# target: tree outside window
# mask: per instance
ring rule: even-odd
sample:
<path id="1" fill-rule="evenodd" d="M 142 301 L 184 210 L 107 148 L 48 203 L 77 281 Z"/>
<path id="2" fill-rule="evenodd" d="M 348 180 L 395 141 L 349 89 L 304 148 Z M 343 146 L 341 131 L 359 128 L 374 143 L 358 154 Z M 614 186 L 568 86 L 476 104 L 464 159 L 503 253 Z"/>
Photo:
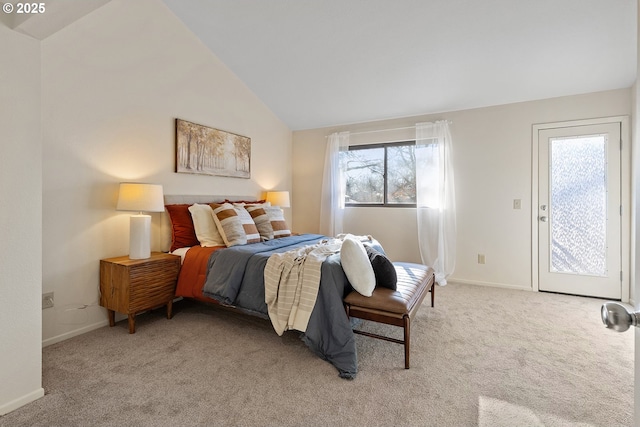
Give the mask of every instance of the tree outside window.
<path id="1" fill-rule="evenodd" d="M 346 175 L 346 183 L 345 202 L 347 206 L 394 206 L 415 207 L 416 203 L 415 150 L 415 141 L 407 141 L 398 143 L 352 146 L 348 150 L 341 153 L 341 162 Z"/>

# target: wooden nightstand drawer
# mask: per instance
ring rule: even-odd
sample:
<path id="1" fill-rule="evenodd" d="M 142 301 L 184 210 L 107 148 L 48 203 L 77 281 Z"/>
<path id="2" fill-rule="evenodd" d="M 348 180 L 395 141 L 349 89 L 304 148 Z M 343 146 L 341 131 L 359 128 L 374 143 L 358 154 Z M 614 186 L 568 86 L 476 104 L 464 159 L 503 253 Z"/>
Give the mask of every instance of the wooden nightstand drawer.
<path id="1" fill-rule="evenodd" d="M 180 265 L 179 261 L 170 260 L 170 262 L 156 262 L 147 264 L 142 268 L 136 268 L 131 272 L 130 283 L 129 310 L 135 312 L 143 310 L 151 305 L 156 306 L 165 304 L 168 299 L 173 299 L 175 292 L 175 285 Z"/>
<path id="2" fill-rule="evenodd" d="M 114 312 L 116 311 L 129 316 L 129 328 L 131 333 L 135 333 L 135 314 L 161 305 L 167 305 L 167 317 L 171 319 L 172 303 L 175 293 L 175 288 L 180 266 L 180 256 L 162 253 L 152 253 L 150 259 L 132 260 L 126 256 L 100 260 L 100 289 L 101 293 L 100 304 L 109 310 L 110 326 L 114 325 Z"/>

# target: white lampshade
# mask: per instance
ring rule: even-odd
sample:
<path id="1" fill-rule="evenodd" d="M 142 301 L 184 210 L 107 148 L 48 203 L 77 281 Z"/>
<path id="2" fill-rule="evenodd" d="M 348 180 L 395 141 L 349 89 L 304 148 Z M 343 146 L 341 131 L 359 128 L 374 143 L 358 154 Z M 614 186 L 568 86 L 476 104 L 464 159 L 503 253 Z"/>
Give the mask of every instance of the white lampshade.
<path id="1" fill-rule="evenodd" d="M 116 209 L 122 211 L 153 212 L 163 212 L 164 208 L 163 189 L 162 185 L 155 184 L 135 183 L 120 183 L 119 195 Z"/>
<path id="2" fill-rule="evenodd" d="M 150 233 L 151 219 L 150 215 L 145 215 L 141 212 L 160 212 L 164 211 L 164 207 L 163 190 L 162 185 L 137 183 L 121 183 L 117 205 L 117 210 L 126 211 L 136 211 L 141 213 L 130 217 L 130 242 L 129 259 L 145 259 L 150 257 Z"/>
<path id="3" fill-rule="evenodd" d="M 289 191 L 271 191 L 266 194 L 266 201 L 271 203 L 272 206 L 290 207 L 290 200 Z"/>

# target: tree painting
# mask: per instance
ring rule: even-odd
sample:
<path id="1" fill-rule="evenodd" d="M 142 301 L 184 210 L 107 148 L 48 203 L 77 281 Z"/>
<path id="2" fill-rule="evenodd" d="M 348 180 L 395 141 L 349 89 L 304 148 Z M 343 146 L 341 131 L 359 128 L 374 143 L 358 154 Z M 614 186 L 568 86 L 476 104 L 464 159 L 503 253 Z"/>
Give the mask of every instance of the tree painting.
<path id="1" fill-rule="evenodd" d="M 246 137 L 182 120 L 176 118 L 176 172 L 246 178 L 250 178 L 251 139 Z"/>

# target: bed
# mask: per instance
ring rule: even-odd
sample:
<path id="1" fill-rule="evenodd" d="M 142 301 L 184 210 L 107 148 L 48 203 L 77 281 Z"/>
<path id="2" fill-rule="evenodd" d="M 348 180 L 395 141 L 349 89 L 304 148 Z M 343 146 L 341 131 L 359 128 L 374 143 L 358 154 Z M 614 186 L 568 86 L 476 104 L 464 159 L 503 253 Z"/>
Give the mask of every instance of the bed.
<path id="1" fill-rule="evenodd" d="M 316 234 L 289 235 L 286 231 L 276 238 L 228 246 L 210 242 L 204 246 L 199 245 L 197 240 L 188 241 L 184 235 L 189 233 L 189 215 L 184 209 L 192 204 L 218 203 L 212 207 L 223 205 L 223 201 L 245 203 L 250 207 L 262 202 L 243 197 L 187 196 L 165 196 L 167 212 L 163 229 L 171 232 L 171 252 L 182 256 L 182 266 L 176 290 L 176 296 L 222 305 L 249 314 L 269 319 L 269 308 L 265 300 L 265 286 L 264 271 L 272 254 L 283 254 L 295 250 L 304 250 L 332 244 L 332 238 Z M 341 378 L 354 379 L 357 373 L 357 358 L 354 334 L 343 304 L 343 298 L 353 290 L 342 267 L 340 253 L 325 250 L 315 303 L 309 314 L 306 329 L 301 335 L 302 340 L 314 353 L 334 366 Z M 194 215 L 192 219 L 196 224 L 198 217 Z"/>

